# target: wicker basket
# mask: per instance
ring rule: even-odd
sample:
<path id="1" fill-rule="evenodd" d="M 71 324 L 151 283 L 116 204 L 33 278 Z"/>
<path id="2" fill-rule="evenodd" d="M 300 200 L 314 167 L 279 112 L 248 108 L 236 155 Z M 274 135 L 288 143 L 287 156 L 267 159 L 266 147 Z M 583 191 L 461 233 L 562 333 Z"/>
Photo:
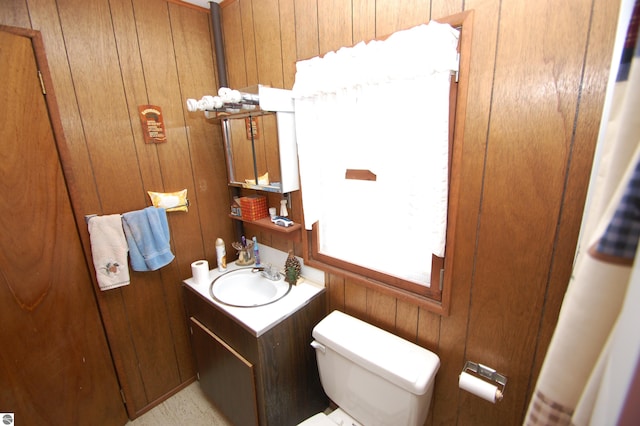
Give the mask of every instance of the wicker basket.
<path id="1" fill-rule="evenodd" d="M 240 203 L 242 214 L 243 219 L 252 221 L 267 217 L 269 216 L 268 209 L 267 200 L 265 196 L 249 196 L 240 198 Z"/>

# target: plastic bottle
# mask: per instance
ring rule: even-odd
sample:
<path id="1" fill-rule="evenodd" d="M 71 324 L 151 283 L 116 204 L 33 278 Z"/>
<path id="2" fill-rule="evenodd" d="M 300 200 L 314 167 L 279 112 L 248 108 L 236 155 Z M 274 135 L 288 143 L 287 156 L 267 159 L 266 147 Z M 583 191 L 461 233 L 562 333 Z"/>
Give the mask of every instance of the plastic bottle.
<path id="1" fill-rule="evenodd" d="M 215 243 L 216 247 L 217 263 L 218 267 L 218 271 L 222 272 L 227 270 L 226 263 L 226 251 L 225 244 L 222 238 L 217 238 Z"/>
<path id="2" fill-rule="evenodd" d="M 260 257 L 258 245 L 257 240 L 257 239 L 255 236 L 251 239 L 253 239 L 253 244 L 254 242 L 253 249 L 254 253 L 255 263 L 256 266 L 260 266 Z"/>

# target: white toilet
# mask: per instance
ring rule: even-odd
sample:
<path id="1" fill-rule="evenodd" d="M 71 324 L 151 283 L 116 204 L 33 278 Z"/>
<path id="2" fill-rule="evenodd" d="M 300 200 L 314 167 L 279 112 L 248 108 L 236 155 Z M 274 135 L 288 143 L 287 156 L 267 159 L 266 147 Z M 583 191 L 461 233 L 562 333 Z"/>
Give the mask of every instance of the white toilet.
<path id="1" fill-rule="evenodd" d="M 355 426 L 422 426 L 426 420 L 433 391 L 435 376 L 440 364 L 438 356 L 427 350 L 401 338 L 339 311 L 334 311 L 314 327 L 312 335 L 315 340 L 310 344 L 315 348 L 321 383 L 327 395 L 339 408 L 329 414 L 319 413 L 299 424 L 305 426 L 334 425 Z"/>

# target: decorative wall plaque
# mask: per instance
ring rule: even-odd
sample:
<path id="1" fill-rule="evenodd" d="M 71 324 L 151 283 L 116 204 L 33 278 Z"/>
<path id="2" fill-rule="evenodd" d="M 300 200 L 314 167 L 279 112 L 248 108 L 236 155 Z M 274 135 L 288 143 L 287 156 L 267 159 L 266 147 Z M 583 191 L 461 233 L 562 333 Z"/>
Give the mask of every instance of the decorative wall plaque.
<path id="1" fill-rule="evenodd" d="M 138 107 L 143 131 L 144 138 L 146 144 L 155 143 L 162 143 L 166 142 L 166 136 L 164 122 L 162 112 L 160 106 L 150 105 L 141 105 Z"/>
<path id="2" fill-rule="evenodd" d="M 258 123 L 256 117 L 246 117 L 245 120 L 246 134 L 247 140 L 256 140 L 260 138 L 259 129 Z"/>

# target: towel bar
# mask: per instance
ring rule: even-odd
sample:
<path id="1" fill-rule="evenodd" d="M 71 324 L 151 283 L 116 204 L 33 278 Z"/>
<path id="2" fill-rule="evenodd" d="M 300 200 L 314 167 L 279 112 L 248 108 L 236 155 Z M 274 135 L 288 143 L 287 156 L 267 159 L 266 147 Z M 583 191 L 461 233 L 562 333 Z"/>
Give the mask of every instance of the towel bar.
<path id="1" fill-rule="evenodd" d="M 99 215 L 95 214 L 88 214 L 86 215 L 85 216 L 85 221 L 88 225 L 89 220 L 94 217 Z M 185 203 L 186 204 L 183 204 L 170 207 L 172 208 L 185 207 L 189 207 L 190 205 L 188 198 Z M 119 215 L 122 217 L 122 214 Z"/>

